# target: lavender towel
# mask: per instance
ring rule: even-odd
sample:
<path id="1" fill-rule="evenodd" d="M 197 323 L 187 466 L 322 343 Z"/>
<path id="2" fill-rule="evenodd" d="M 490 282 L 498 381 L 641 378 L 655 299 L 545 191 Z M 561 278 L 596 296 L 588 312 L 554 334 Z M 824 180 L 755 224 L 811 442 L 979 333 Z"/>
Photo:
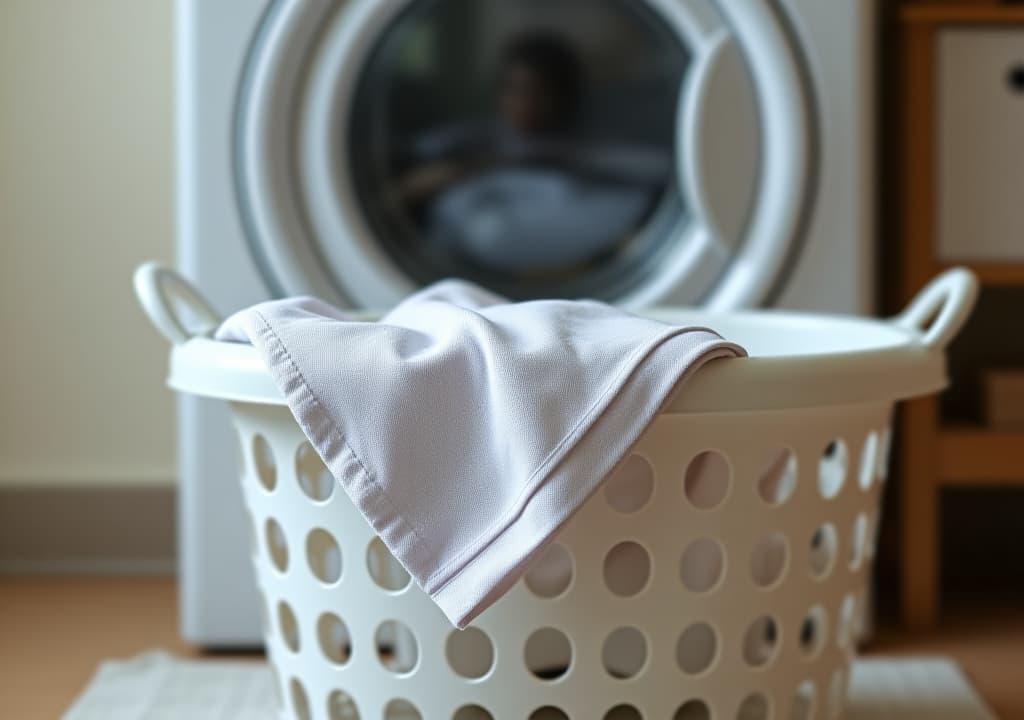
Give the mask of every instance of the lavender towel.
<path id="1" fill-rule="evenodd" d="M 462 281 L 442 281 L 411 296 L 377 322 L 358 322 L 319 300 L 300 298 L 260 303 L 229 318 L 216 334 L 219 340 L 252 342 L 271 371 L 297 421 L 336 479 L 398 560 L 456 626 L 463 627 L 501 596 L 626 456 L 644 430 L 692 372 L 712 358 L 743 355 L 745 351 L 708 329 L 678 327 L 639 317 L 600 302 L 554 300 L 513 303 Z"/>

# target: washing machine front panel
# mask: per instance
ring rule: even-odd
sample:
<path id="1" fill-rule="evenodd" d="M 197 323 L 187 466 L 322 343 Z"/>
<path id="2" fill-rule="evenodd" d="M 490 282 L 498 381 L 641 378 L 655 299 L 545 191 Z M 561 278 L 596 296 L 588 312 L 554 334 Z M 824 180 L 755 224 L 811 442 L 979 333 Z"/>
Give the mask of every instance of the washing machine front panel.
<path id="1" fill-rule="evenodd" d="M 383 306 L 416 284 L 404 275 L 368 229 L 349 170 L 348 109 L 379 38 L 408 3 L 394 0 L 342 4 L 328 0 L 177 0 L 177 224 L 179 265 L 225 313 L 277 294 L 314 291 L 339 302 Z M 634 303 L 723 297 L 723 268 L 738 262 L 737 249 L 769 236 L 764 207 L 800 208 L 797 222 L 776 223 L 780 236 L 797 241 L 765 245 L 792 249 L 780 272 L 752 272 L 766 282 L 773 276 L 782 292 L 767 299 L 784 307 L 837 312 L 870 312 L 872 292 L 872 131 L 874 3 L 783 0 L 741 3 L 775 18 L 764 27 L 800 38 L 790 44 L 790 61 L 815 89 L 799 98 L 816 106 L 804 121 L 816 125 L 791 156 L 785 135 L 803 131 L 780 113 L 769 134 L 761 94 L 774 89 L 755 78 L 759 72 L 780 79 L 779 64 L 763 58 L 754 63 L 746 39 L 755 23 L 737 25 L 732 3 L 683 0 L 621 0 L 648 4 L 679 36 L 689 56 L 679 96 L 676 172 L 689 232 L 624 301 Z M 213 646 L 255 645 L 261 642 L 258 602 L 246 542 L 249 525 L 238 496 L 236 439 L 223 405 L 185 396 L 179 399 L 180 541 L 181 628 L 188 641 Z M 765 203 L 768 168 L 781 155 L 811 173 L 795 173 L 795 182 L 813 187 L 792 193 L 793 205 Z M 778 103 L 790 102 L 795 95 L 784 87 Z M 736 289 L 751 290 L 737 274 Z"/>
<path id="2" fill-rule="evenodd" d="M 784 279 L 810 195 L 814 120 L 800 54 L 775 6 L 723 0 L 719 6 L 673 0 L 356 0 L 340 4 L 280 2 L 271 7 L 251 48 L 247 77 L 236 111 L 236 181 L 250 242 L 269 284 L 280 293 L 314 292 L 340 303 L 387 307 L 418 286 L 449 275 L 468 277 L 513 297 L 590 296 L 634 306 L 659 302 L 704 302 L 719 308 L 758 303 Z"/>

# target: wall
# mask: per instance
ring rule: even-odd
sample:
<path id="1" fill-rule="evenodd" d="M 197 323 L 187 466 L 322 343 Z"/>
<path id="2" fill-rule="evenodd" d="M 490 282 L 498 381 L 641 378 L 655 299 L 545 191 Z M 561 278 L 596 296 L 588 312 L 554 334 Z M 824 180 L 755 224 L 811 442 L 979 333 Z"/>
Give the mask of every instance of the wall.
<path id="1" fill-rule="evenodd" d="M 167 348 L 138 310 L 131 289 L 131 270 L 143 259 L 173 260 L 172 73 L 173 8 L 170 0 L 2 0 L 0 10 L 0 348 L 0 487 L 168 485 L 174 476 L 173 396 L 163 385 Z"/>

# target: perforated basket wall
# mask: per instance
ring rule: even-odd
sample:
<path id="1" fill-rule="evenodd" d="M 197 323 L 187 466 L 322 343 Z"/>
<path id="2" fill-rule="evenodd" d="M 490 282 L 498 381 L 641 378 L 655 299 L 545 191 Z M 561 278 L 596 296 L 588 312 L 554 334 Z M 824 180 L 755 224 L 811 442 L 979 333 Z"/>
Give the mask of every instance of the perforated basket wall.
<path id="1" fill-rule="evenodd" d="M 265 636 L 281 695 L 281 717 L 323 720 L 486 720 L 743 720 L 835 718 L 841 713 L 850 661 L 866 596 L 888 445 L 889 404 L 750 413 L 666 414 L 657 419 L 615 477 L 584 506 L 527 576 L 465 631 L 456 631 L 393 559 L 327 472 L 285 407 L 237 403 L 233 407 L 243 446 L 243 487 L 254 530 L 254 558 L 265 605 Z"/>

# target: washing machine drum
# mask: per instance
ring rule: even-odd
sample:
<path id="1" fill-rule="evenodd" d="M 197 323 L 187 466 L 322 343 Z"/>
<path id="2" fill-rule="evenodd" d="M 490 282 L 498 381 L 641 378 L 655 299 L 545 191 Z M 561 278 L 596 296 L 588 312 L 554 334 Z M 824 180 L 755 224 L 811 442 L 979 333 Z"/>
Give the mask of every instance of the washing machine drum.
<path id="1" fill-rule="evenodd" d="M 250 51 L 237 105 L 234 147 L 238 201 L 254 256 L 272 288 L 281 295 L 311 292 L 343 304 L 382 308 L 429 281 L 456 276 L 474 280 L 510 297 L 594 297 L 627 304 L 700 303 L 722 308 L 760 303 L 785 282 L 809 204 L 815 127 L 802 56 L 779 4 L 738 0 L 506 0 L 354 0 L 334 3 L 278 2 L 269 9 Z"/>

